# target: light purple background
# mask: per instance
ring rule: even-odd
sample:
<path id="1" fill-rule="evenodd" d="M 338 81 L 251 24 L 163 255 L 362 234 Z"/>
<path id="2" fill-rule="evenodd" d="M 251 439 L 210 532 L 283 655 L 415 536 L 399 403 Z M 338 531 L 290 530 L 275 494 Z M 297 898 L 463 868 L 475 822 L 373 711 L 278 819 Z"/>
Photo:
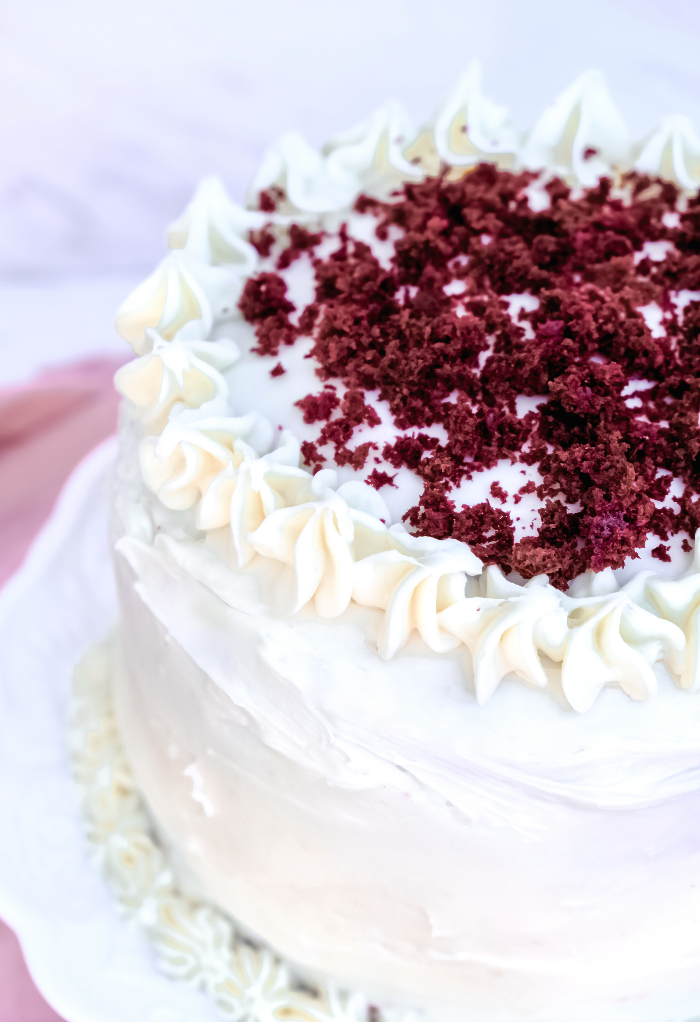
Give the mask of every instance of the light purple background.
<path id="1" fill-rule="evenodd" d="M 315 144 L 357 121 L 390 96 L 401 101 L 419 123 L 474 56 L 482 60 L 486 91 L 510 107 L 519 126 L 529 126 L 547 101 L 587 66 L 603 67 L 632 133 L 641 137 L 664 113 L 687 112 L 700 129 L 700 5 L 689 0 L 527 0 L 182 0 L 26 0 L 0 9 L 0 384 L 27 377 L 36 363 L 116 345 L 110 319 L 115 304 L 163 254 L 163 226 L 181 211 L 201 175 L 219 172 L 237 200 L 266 145 L 284 130 L 299 129 Z"/>
<path id="2" fill-rule="evenodd" d="M 5 0 L 0 15 L 0 386 L 28 378 L 41 365 L 95 352 L 124 350 L 110 323 L 117 303 L 163 254 L 163 226 L 180 212 L 201 175 L 218 172 L 237 200 L 266 145 L 284 130 L 300 129 L 314 145 L 359 120 L 388 97 L 400 100 L 418 124 L 474 56 L 482 60 L 486 92 L 509 106 L 519 127 L 528 127 L 548 100 L 588 66 L 602 67 L 632 134 L 640 137 L 665 113 L 686 112 L 700 129 L 700 5 L 686 0 L 528 0 L 350 0 L 113 0 L 25 0 L 11 4 Z M 42 1022 L 41 1009 L 27 999 L 0 1022 Z M 0 940 L 0 989 L 16 968 Z"/>
<path id="3" fill-rule="evenodd" d="M 142 273 L 161 255 L 163 224 L 180 210 L 200 176 L 214 170 L 222 174 L 234 197 L 242 197 L 245 183 L 268 142 L 284 130 L 300 129 L 314 144 L 358 120 L 390 95 L 402 102 L 417 121 L 425 117 L 473 56 L 482 59 L 487 92 L 510 106 L 517 122 L 525 128 L 552 96 L 588 65 L 602 66 L 632 131 L 641 135 L 664 113 L 700 114 L 699 4 L 674 0 L 557 0 L 354 0 L 342 3 L 323 0 L 123 0 L 117 2 L 27 0 L 5 5 L 0 18 L 0 80 L 4 95 L 0 113 L 0 216 L 4 224 L 0 246 L 0 274 L 7 279 L 122 271 Z"/>

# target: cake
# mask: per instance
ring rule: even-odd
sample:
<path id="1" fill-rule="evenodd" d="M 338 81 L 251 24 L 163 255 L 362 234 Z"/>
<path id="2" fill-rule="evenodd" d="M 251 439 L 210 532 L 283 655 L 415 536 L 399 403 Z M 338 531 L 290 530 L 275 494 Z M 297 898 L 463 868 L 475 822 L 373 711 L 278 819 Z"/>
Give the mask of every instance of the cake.
<path id="1" fill-rule="evenodd" d="M 242 207 L 231 202 L 217 178 L 206 179 L 168 235 L 169 255 L 119 309 L 116 327 L 138 356 L 115 377 L 124 399 L 112 504 L 120 615 L 113 694 L 124 747 L 182 890 L 224 909 L 242 933 L 283 955 L 306 984 L 326 976 L 367 995 L 380 1013 L 469 1022 L 684 1022 L 700 1012 L 700 717 L 697 633 L 700 575 L 694 539 L 699 526 L 700 141 L 685 118 L 669 117 L 640 142 L 631 142 L 599 72 L 581 75 L 524 135 L 483 92 L 474 67 L 417 133 L 394 102 L 315 152 L 298 135 L 286 135 L 267 152 Z"/>

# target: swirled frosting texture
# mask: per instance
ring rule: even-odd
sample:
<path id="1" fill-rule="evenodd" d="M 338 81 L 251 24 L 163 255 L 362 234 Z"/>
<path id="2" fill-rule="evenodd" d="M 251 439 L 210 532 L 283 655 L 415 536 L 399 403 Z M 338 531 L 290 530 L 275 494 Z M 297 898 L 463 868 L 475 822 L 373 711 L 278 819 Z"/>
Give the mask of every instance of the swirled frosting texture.
<path id="1" fill-rule="evenodd" d="M 412 138 L 413 130 L 406 114 L 397 103 L 389 102 L 357 126 L 336 136 L 327 142 L 320 153 L 315 152 L 299 134 L 285 134 L 266 154 L 249 187 L 249 202 L 257 203 L 260 192 L 276 190 L 285 194 L 285 212 L 318 213 L 348 208 L 361 191 L 384 198 L 405 181 L 420 180 L 423 175 L 421 169 L 408 161 L 404 155 L 405 144 Z"/>
<path id="2" fill-rule="evenodd" d="M 170 414 L 176 404 L 195 409 L 211 401 L 225 402 L 228 396 L 228 385 L 222 373 L 233 365 L 240 355 L 235 343 L 200 340 L 183 341 L 178 333 L 170 342 L 149 328 L 146 332 L 146 341 L 150 348 L 148 353 L 122 367 L 115 375 L 115 385 L 122 395 L 132 401 L 139 410 L 145 432 L 158 434 L 165 428 Z"/>
<path id="3" fill-rule="evenodd" d="M 407 155 L 414 159 L 426 173 L 437 174 L 443 164 L 453 168 L 453 175 L 457 177 L 481 162 L 495 162 L 498 166 L 509 169 L 515 166 L 522 136 L 513 123 L 506 108 L 495 103 L 485 96 L 481 87 L 481 74 L 479 65 L 473 62 L 461 77 L 452 93 L 447 96 L 438 107 L 429 121 L 423 126 L 407 151 Z"/>

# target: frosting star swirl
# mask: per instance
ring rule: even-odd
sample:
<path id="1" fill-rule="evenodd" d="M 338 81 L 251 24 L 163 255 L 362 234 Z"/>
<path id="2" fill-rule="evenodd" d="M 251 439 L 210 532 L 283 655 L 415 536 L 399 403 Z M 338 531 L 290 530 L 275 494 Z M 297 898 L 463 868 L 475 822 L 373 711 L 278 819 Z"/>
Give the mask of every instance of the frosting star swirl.
<path id="1" fill-rule="evenodd" d="M 267 152 L 248 189 L 248 200 L 251 205 L 257 204 L 259 192 L 275 189 L 286 197 L 279 203 L 282 212 L 320 213 L 348 208 L 359 193 L 364 192 L 384 198 L 404 180 L 422 180 L 423 172 L 402 155 L 406 143 L 414 134 L 404 110 L 396 103 L 390 101 L 361 123 L 326 142 L 320 154 L 312 149 L 299 133 L 286 133 Z"/>
<path id="2" fill-rule="evenodd" d="M 230 367 L 239 357 L 238 347 L 231 341 L 182 340 L 179 334 L 172 341 L 168 341 L 149 328 L 146 332 L 146 341 L 151 347 L 148 353 L 120 368 L 115 375 L 115 384 L 120 393 L 131 400 L 140 411 L 144 429 L 153 433 L 160 433 L 166 425 L 171 411 L 177 403 L 192 409 L 216 399 L 223 401 L 228 397 L 228 386 L 222 372 Z"/>
<path id="3" fill-rule="evenodd" d="M 118 310 L 115 321 L 116 328 L 122 337 L 129 342 L 137 355 L 147 354 L 153 339 L 146 331 L 153 330 L 169 342 L 181 331 L 182 340 L 207 336 L 215 322 L 237 314 L 237 302 L 243 287 L 243 276 L 240 269 L 215 266 L 194 262 L 184 250 L 174 252 L 163 260 L 151 276 L 133 291 Z"/>
<path id="4" fill-rule="evenodd" d="M 146 354 L 149 349 L 148 329 L 154 329 L 166 340 L 172 340 L 179 331 L 185 329 L 187 340 L 207 336 L 216 320 L 237 315 L 237 303 L 245 279 L 255 268 L 258 258 L 256 250 L 243 236 L 251 229 L 260 227 L 266 218 L 237 206 L 229 200 L 219 178 L 209 177 L 202 181 L 184 214 L 168 228 L 168 245 L 173 251 L 161 263 L 150 277 L 133 291 L 116 313 L 116 327 L 121 336 L 131 344 L 136 354 Z"/>
<path id="5" fill-rule="evenodd" d="M 194 418 L 191 412 L 183 411 L 171 419 L 160 437 L 145 437 L 141 444 L 140 459 L 144 480 L 165 506 L 174 510 L 186 510 L 199 502 L 212 482 L 231 464 L 235 469 L 247 458 L 255 458 L 270 447 L 273 433 L 271 425 L 255 411 L 238 418 L 221 415 Z"/>
<path id="6" fill-rule="evenodd" d="M 663 119 L 659 125 L 635 146 L 634 168 L 640 172 L 662 177 L 675 183 L 686 192 L 696 192 L 700 183 L 700 140 L 689 118 L 683 115 L 673 115 Z"/>
<path id="7" fill-rule="evenodd" d="M 246 274 L 254 271 L 258 258 L 257 253 L 253 246 L 245 239 L 249 231 L 262 227 L 268 218 L 261 214 L 239 206 L 230 200 L 220 179 L 213 175 L 201 180 L 191 201 L 181 216 L 167 228 L 168 248 L 185 250 L 192 258 L 204 264 L 217 266 L 236 265 Z"/>
<path id="8" fill-rule="evenodd" d="M 541 115 L 527 136 L 520 158 L 521 165 L 534 169 L 546 168 L 553 173 L 577 181 L 584 186 L 593 186 L 602 175 L 609 175 L 614 167 L 625 169 L 629 165 L 630 151 L 627 129 L 611 98 L 604 77 L 600 71 L 590 70 L 579 76 Z"/>
<path id="9" fill-rule="evenodd" d="M 310 502 L 291 508 L 278 511 L 267 519 L 250 537 L 251 544 L 260 553 L 293 566 L 296 579 L 296 597 L 292 612 L 297 611 L 313 598 L 315 607 L 320 617 L 331 618 L 339 616 L 350 603 L 352 584 L 352 562 L 351 544 L 354 532 L 352 516 L 346 504 L 334 494 L 328 493 L 324 499 Z"/>
<path id="10" fill-rule="evenodd" d="M 389 528 L 383 536 L 378 529 L 375 545 L 383 544 L 387 548 L 357 561 L 352 594 L 356 602 L 385 610 L 385 615 L 379 637 L 379 654 L 386 659 L 390 658 L 405 644 L 413 630 L 417 630 L 430 648 L 437 652 L 448 652 L 457 647 L 460 641 L 439 625 L 441 612 L 464 596 L 467 575 L 479 575 L 483 566 L 466 545 L 455 540 L 440 541 L 426 537 L 414 537 L 398 524 Z"/>
<path id="11" fill-rule="evenodd" d="M 520 136 L 506 109 L 487 98 L 481 90 L 481 69 L 478 62 L 472 62 L 449 95 L 438 107 L 429 121 L 422 127 L 416 140 L 405 153 L 408 159 L 417 159 L 425 173 L 437 174 L 442 163 L 460 170 L 454 176 L 461 176 L 462 168 L 470 168 L 485 160 L 504 168 L 514 167 L 520 144 Z"/>

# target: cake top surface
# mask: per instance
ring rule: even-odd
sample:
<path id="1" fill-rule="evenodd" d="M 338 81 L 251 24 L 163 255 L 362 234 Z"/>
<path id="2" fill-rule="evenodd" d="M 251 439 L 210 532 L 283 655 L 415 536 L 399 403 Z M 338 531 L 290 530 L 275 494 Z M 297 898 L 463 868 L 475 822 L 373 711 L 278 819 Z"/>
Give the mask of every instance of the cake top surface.
<path id="1" fill-rule="evenodd" d="M 302 442 L 303 459 L 316 470 L 329 464 L 352 467 L 377 489 L 394 487 L 401 466 L 419 477 L 423 492 L 400 512 L 415 534 L 466 541 L 481 559 L 527 579 L 543 573 L 562 588 L 587 569 L 620 568 L 654 537 L 652 556 L 669 563 L 668 537 L 681 534 L 684 551 L 699 525 L 697 452 L 700 448 L 698 370 L 700 251 L 697 205 L 678 212 L 678 188 L 631 174 L 614 190 L 608 178 L 576 199 L 560 178 L 547 181 L 534 211 L 529 203 L 535 172 L 514 173 L 483 165 L 456 182 L 439 177 L 406 186 L 389 204 L 359 197 L 355 209 L 375 216 L 378 241 L 394 241 L 378 255 L 343 224 L 327 248 L 324 234 L 293 225 L 287 244 L 272 246 L 274 234 L 263 231 L 255 241 L 273 267 L 248 279 L 239 306 L 257 333 L 253 352 L 278 358 L 270 373 L 273 379 L 285 373 L 285 347 L 312 336 L 305 358 L 312 359 L 319 389 L 296 400 L 306 424 L 317 424 L 315 437 Z M 313 301 L 293 303 L 281 272 L 301 258 L 313 280 Z M 470 500 L 470 490 L 485 492 L 486 500 Z M 393 424 L 393 436 L 381 443 L 387 423 Z M 480 474 L 487 483 L 468 486 Z M 404 486 L 409 501 L 416 487 Z"/>
<path id="2" fill-rule="evenodd" d="M 605 684 L 618 684 L 634 699 L 647 699 L 659 686 L 653 665 L 661 659 L 684 688 L 700 687 L 693 656 L 700 576 L 691 541 L 697 527 L 698 393 L 694 350 L 698 326 L 700 141 L 684 118 L 669 118 L 638 143 L 630 142 L 599 72 L 584 74 L 549 107 L 527 135 L 518 132 L 504 109 L 486 99 L 473 68 L 416 133 L 392 102 L 315 153 L 298 135 L 286 135 L 271 147 L 251 185 L 246 209 L 231 203 L 218 179 L 206 179 L 167 236 L 171 253 L 120 308 L 116 326 L 140 357 L 118 373 L 117 384 L 141 426 L 140 461 L 143 478 L 162 508 L 151 527 L 196 545 L 226 533 L 219 555 L 242 571 L 261 557 L 279 563 L 280 590 L 291 580 L 290 612 L 310 606 L 320 618 L 340 618 L 352 602 L 379 611 L 376 646 L 385 659 L 399 652 L 414 633 L 435 654 L 469 649 L 477 701 L 485 702 L 506 674 L 546 688 L 548 663 L 561 663 L 561 689 L 572 707 L 587 710 Z"/>

